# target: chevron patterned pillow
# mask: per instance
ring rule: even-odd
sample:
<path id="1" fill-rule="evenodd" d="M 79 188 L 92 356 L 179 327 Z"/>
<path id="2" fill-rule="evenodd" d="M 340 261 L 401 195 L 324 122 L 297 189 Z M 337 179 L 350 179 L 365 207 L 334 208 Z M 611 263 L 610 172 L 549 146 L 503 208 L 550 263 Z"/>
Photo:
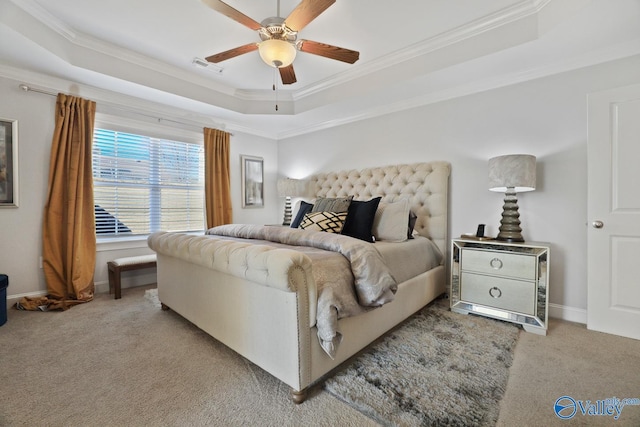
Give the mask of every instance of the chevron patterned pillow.
<path id="1" fill-rule="evenodd" d="M 304 218 L 299 227 L 300 229 L 320 231 L 335 233 L 340 233 L 344 225 L 347 216 L 347 212 L 343 212 L 339 213 L 323 211 L 324 212 L 313 212 L 305 214 Z"/>

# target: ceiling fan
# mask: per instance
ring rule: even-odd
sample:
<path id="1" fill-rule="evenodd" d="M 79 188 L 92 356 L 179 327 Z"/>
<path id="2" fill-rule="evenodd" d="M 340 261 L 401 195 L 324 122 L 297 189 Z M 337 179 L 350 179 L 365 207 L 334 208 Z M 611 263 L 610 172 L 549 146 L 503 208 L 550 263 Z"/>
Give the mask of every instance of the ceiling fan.
<path id="1" fill-rule="evenodd" d="M 359 60 L 359 52 L 309 40 L 297 39 L 298 32 L 333 4 L 336 0 L 302 0 L 287 18 L 275 17 L 266 18 L 260 23 L 223 2 L 218 0 L 201 0 L 208 6 L 247 27 L 258 32 L 261 42 L 257 43 L 251 43 L 209 56 L 205 58 L 208 62 L 217 63 L 257 50 L 265 63 L 278 69 L 283 85 L 292 84 L 297 81 L 292 64 L 298 50 L 352 64 Z M 278 15 L 279 15 L 279 4 L 278 0 Z"/>

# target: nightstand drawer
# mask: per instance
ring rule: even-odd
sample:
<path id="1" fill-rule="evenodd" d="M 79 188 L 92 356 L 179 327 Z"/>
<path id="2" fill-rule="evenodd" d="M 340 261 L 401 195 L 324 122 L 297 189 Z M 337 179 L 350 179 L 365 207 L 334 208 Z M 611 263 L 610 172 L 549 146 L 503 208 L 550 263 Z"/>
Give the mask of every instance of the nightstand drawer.
<path id="1" fill-rule="evenodd" d="M 515 280 L 506 279 L 498 277 L 463 272 L 461 275 L 461 300 L 506 310 L 532 315 L 536 314 L 534 305 L 536 301 L 535 287 L 535 283 Z"/>
<path id="2" fill-rule="evenodd" d="M 532 256 L 505 252 L 482 251 L 470 249 L 465 249 L 461 251 L 461 270 L 501 276 L 531 280 L 536 280 L 536 258 Z"/>

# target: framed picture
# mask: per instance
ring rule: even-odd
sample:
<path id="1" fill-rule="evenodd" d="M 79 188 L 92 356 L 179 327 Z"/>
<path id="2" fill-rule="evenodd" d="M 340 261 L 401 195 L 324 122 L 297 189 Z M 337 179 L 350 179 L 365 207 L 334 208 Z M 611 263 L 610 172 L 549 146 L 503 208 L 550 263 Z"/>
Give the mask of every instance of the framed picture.
<path id="1" fill-rule="evenodd" d="M 0 118 L 0 207 L 18 207 L 18 122 L 15 120 Z"/>
<path id="2" fill-rule="evenodd" d="M 242 185 L 242 208 L 263 207 L 264 205 L 264 179 L 263 158 L 245 155 L 241 155 L 241 159 L 242 175 L 241 179 Z"/>

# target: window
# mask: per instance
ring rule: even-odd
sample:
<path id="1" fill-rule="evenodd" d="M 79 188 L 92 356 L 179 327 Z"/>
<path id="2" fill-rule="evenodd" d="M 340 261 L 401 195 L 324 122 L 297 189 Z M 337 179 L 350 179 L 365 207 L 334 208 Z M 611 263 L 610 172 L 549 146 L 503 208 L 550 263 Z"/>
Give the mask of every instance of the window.
<path id="1" fill-rule="evenodd" d="M 96 128 L 94 132 L 93 153 L 94 198 L 97 236 L 145 235 L 157 231 L 200 231 L 204 229 L 204 158 L 202 145 L 167 140 L 117 131 Z"/>

